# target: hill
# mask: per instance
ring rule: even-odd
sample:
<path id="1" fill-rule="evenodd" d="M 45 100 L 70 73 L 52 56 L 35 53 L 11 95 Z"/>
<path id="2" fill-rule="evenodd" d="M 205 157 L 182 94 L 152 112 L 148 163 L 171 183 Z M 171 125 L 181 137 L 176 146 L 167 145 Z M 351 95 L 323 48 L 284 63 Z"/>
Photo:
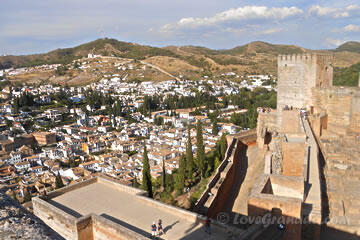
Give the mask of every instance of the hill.
<path id="1" fill-rule="evenodd" d="M 286 45 L 274 44 L 258 41 L 230 49 L 216 50 L 198 46 L 170 46 L 162 48 L 147 46 L 105 38 L 106 39 L 100 39 L 71 48 L 59 49 L 43 54 L 38 54 L 22 56 L 10 56 L 0 57 L 0 70 L 12 67 L 16 68 L 23 67 L 57 63 L 64 64 L 70 64 L 73 60 L 85 57 L 90 53 L 105 56 L 113 56 L 131 60 L 140 60 L 159 68 L 174 76 L 183 76 L 189 79 L 196 79 L 205 75 L 209 76 L 222 74 L 228 72 L 236 72 L 242 75 L 251 74 L 277 74 L 277 63 L 276 59 L 279 54 L 298 54 L 317 51 L 307 49 L 293 45 Z M 334 54 L 334 66 L 340 69 L 348 67 L 360 61 L 360 43 L 356 42 L 348 42 L 333 50 L 324 50 L 320 51 Z M 47 81 L 53 74 L 53 73 L 39 75 L 31 74 L 31 79 L 35 81 Z M 143 73 L 148 76 L 150 80 L 155 80 L 156 74 L 149 74 Z M 66 78 L 62 81 L 66 82 L 74 77 Z M 27 82 L 26 76 L 20 80 Z M 89 77 L 83 74 L 84 79 Z"/>
<path id="2" fill-rule="evenodd" d="M 243 45 L 245 46 L 240 46 L 227 50 L 223 50 L 222 53 L 225 54 L 235 55 L 248 54 L 268 54 L 272 55 L 287 54 L 298 54 L 306 52 L 307 50 L 297 46 L 293 45 L 280 45 L 267 43 L 265 42 L 258 41 Z"/>
<path id="3" fill-rule="evenodd" d="M 333 51 L 337 52 L 341 52 L 345 51 L 352 52 L 360 53 L 360 42 L 350 41 L 351 42 L 347 42 L 341 45 Z"/>
<path id="4" fill-rule="evenodd" d="M 334 85 L 347 86 L 358 86 L 359 77 L 360 71 L 360 62 L 358 63 L 346 68 L 335 68 L 334 71 Z"/>
<path id="5" fill-rule="evenodd" d="M 58 49 L 45 54 L 40 54 L 21 56 L 10 56 L 0 57 L 0 69 L 12 67 L 22 67 L 35 66 L 45 64 L 52 64 L 56 63 L 67 64 L 71 62 L 72 60 L 87 56 L 89 53 L 100 54 L 104 56 L 111 56 L 111 55 L 124 58 L 137 59 L 143 59 L 154 56 L 173 56 L 174 54 L 170 51 L 165 49 L 148 46 L 144 46 L 132 43 L 123 42 L 113 39 L 100 39 L 72 48 Z"/>

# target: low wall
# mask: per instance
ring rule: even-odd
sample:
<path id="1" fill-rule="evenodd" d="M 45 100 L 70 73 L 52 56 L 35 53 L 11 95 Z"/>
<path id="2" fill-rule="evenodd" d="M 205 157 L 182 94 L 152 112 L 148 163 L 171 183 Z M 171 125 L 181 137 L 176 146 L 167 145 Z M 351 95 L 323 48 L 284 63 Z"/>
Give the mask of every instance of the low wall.
<path id="1" fill-rule="evenodd" d="M 94 221 L 92 219 L 90 215 L 79 218 L 78 221 L 77 219 L 76 225 L 78 236 L 78 240 L 83 240 L 94 239 L 93 229 L 93 225 Z"/>
<path id="2" fill-rule="evenodd" d="M 151 199 L 145 196 L 147 193 L 142 190 L 130 187 L 119 183 L 110 178 L 99 176 L 89 180 L 65 187 L 48 194 L 46 198 L 37 197 L 32 199 L 34 210 L 34 214 L 44 221 L 53 229 L 66 239 L 71 239 L 88 240 L 95 239 L 104 240 L 117 239 L 121 240 L 130 239 L 137 239 L 142 240 L 147 238 L 134 232 L 129 229 L 101 216 L 90 214 L 86 216 L 76 217 L 67 213 L 53 204 L 51 199 L 59 196 L 67 192 L 75 190 L 93 183 L 99 182 L 109 184 L 130 194 L 136 195 L 137 197 L 136 201 L 140 201 L 144 204 L 150 207 L 159 208 L 173 214 L 176 213 L 179 217 L 195 223 L 204 223 L 206 218 L 204 216 L 173 206 Z M 214 222 L 213 227 L 218 228 L 227 229 L 227 226 Z"/>
<path id="3" fill-rule="evenodd" d="M 42 199 L 38 197 L 32 199 L 34 214 L 42 220 L 49 226 L 59 234 L 66 239 L 77 239 L 77 229 L 76 224 L 77 218 L 59 209 Z"/>
<path id="4" fill-rule="evenodd" d="M 96 179 L 95 177 L 88 180 L 81 182 L 70 185 L 67 186 L 56 190 L 51 192 L 47 194 L 46 198 L 49 199 L 51 199 L 59 196 L 67 192 L 69 192 L 83 187 L 91 184 L 97 182 L 97 177 Z"/>
<path id="5" fill-rule="evenodd" d="M 126 228 L 107 219 L 103 217 L 92 214 L 91 216 L 92 222 L 92 231 L 93 239 L 100 240 L 141 240 L 150 239 L 148 238 L 143 236 Z M 88 239 L 83 239 L 86 240 Z"/>

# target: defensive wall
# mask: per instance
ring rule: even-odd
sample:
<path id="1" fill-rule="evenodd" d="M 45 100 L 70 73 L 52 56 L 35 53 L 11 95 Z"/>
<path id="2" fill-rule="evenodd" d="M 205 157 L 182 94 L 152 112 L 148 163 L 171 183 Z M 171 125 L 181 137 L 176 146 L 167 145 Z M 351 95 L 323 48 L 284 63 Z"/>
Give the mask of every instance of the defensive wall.
<path id="1" fill-rule="evenodd" d="M 312 97 L 314 104 L 314 120 L 317 116 L 318 126 L 314 121 L 313 125 L 318 136 L 321 136 L 322 130 L 329 130 L 338 134 L 345 135 L 352 135 L 360 133 L 360 87 L 331 87 L 327 88 L 312 88 Z"/>
<path id="2" fill-rule="evenodd" d="M 225 156 L 226 156 L 218 168 L 214 176 L 210 180 L 207 186 L 207 189 L 205 190 L 195 206 L 195 211 L 199 212 L 212 218 L 216 218 L 217 214 L 224 208 L 225 201 L 231 193 L 233 183 L 241 178 L 241 176 L 236 176 L 236 171 L 237 166 L 241 165 L 243 161 L 246 161 L 245 157 L 247 146 L 256 142 L 256 130 L 254 129 L 239 134 L 229 135 L 226 136 L 228 147 Z"/>
<path id="3" fill-rule="evenodd" d="M 332 86 L 333 69 L 332 64 L 333 55 L 311 54 L 304 54 L 300 55 L 278 55 L 278 82 L 277 105 L 277 110 L 281 112 L 286 106 L 302 109 L 312 105 L 312 93 L 311 91 L 313 87 L 328 87 Z M 281 119 L 278 119 L 280 125 Z"/>
<path id="4" fill-rule="evenodd" d="M 360 175 L 359 166 L 357 160 L 360 155 L 359 145 L 360 127 L 360 80 L 359 87 L 339 87 L 332 84 L 333 77 L 332 56 L 317 54 L 306 54 L 300 55 L 278 56 L 278 101 L 277 110 L 265 109 L 259 109 L 257 132 L 257 146 L 269 150 L 265 158 L 265 175 L 297 178 L 301 177 L 305 186 L 300 218 L 307 218 L 311 224 L 303 225 L 307 230 L 311 226 L 312 239 L 319 239 L 321 233 L 327 234 L 327 226 L 349 233 L 356 234 L 350 237 L 358 237 L 360 224 L 359 211 L 360 201 L 356 199 L 360 196 L 358 179 Z M 282 199 L 273 199 L 275 194 L 269 194 L 273 181 L 265 181 L 262 188 L 254 189 L 253 196 L 249 202 L 249 213 L 258 214 L 279 208 L 283 214 L 293 218 L 290 206 L 278 204 Z M 298 239 L 296 234 L 282 238 L 285 239 Z M 322 223 L 329 218 L 329 222 L 323 227 Z"/>

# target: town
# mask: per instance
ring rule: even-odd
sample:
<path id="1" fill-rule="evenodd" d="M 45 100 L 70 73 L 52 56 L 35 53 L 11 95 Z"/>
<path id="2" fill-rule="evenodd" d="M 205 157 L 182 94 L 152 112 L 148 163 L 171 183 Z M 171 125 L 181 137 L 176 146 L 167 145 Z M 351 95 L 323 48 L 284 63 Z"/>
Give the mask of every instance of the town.
<path id="1" fill-rule="evenodd" d="M 161 71 L 142 61 L 100 56 L 89 54 L 88 58 L 78 59 L 67 65 L 58 64 L 16 69 L 6 69 L 1 71 L 0 112 L 0 182 L 8 187 L 7 195 L 21 202 L 28 202 L 34 196 L 45 194 L 57 188 L 89 179 L 100 173 L 115 178 L 125 184 L 132 186 L 142 179 L 144 146 L 146 147 L 150 165 L 151 176 L 155 179 L 166 173 L 171 174 L 179 168 L 181 156 L 185 155 L 188 142 L 191 142 L 191 150 L 196 156 L 197 150 L 196 140 L 197 134 L 196 125 L 201 124 L 205 153 L 213 151 L 217 146 L 222 136 L 238 133 L 256 126 L 256 104 L 251 104 L 254 97 L 266 99 L 273 95 L 273 103 L 257 101 L 260 107 L 273 107 L 276 103 L 276 78 L 270 75 L 251 75 L 243 76 L 233 72 L 227 72 L 217 76 L 205 76 L 199 80 L 189 80 L 182 76 L 168 76 L 170 80 L 160 81 L 146 81 L 146 70 Z M 20 75 L 39 71 L 50 72 L 55 75 L 63 75 L 71 71 L 83 72 L 90 71 L 96 73 L 99 80 L 83 86 L 73 86 L 53 84 L 10 84 L 8 78 L 15 79 Z"/>

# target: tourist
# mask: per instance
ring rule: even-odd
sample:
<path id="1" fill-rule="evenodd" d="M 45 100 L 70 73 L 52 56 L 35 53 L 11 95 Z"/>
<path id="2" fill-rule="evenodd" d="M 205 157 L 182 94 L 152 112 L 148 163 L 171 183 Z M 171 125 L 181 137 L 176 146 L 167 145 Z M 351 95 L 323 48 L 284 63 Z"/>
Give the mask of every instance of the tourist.
<path id="1" fill-rule="evenodd" d="M 151 224 L 152 234 L 152 238 L 155 239 L 157 234 L 157 228 L 156 223 L 154 220 L 152 226 Z"/>
<path id="2" fill-rule="evenodd" d="M 162 221 L 160 218 L 158 221 L 158 236 L 160 236 L 160 233 L 164 235 L 165 235 L 165 233 L 162 226 Z"/>
<path id="3" fill-rule="evenodd" d="M 210 227 L 211 223 L 211 221 L 208 216 L 205 221 L 205 232 L 209 234 L 210 236 L 211 232 L 211 225 Z"/>

